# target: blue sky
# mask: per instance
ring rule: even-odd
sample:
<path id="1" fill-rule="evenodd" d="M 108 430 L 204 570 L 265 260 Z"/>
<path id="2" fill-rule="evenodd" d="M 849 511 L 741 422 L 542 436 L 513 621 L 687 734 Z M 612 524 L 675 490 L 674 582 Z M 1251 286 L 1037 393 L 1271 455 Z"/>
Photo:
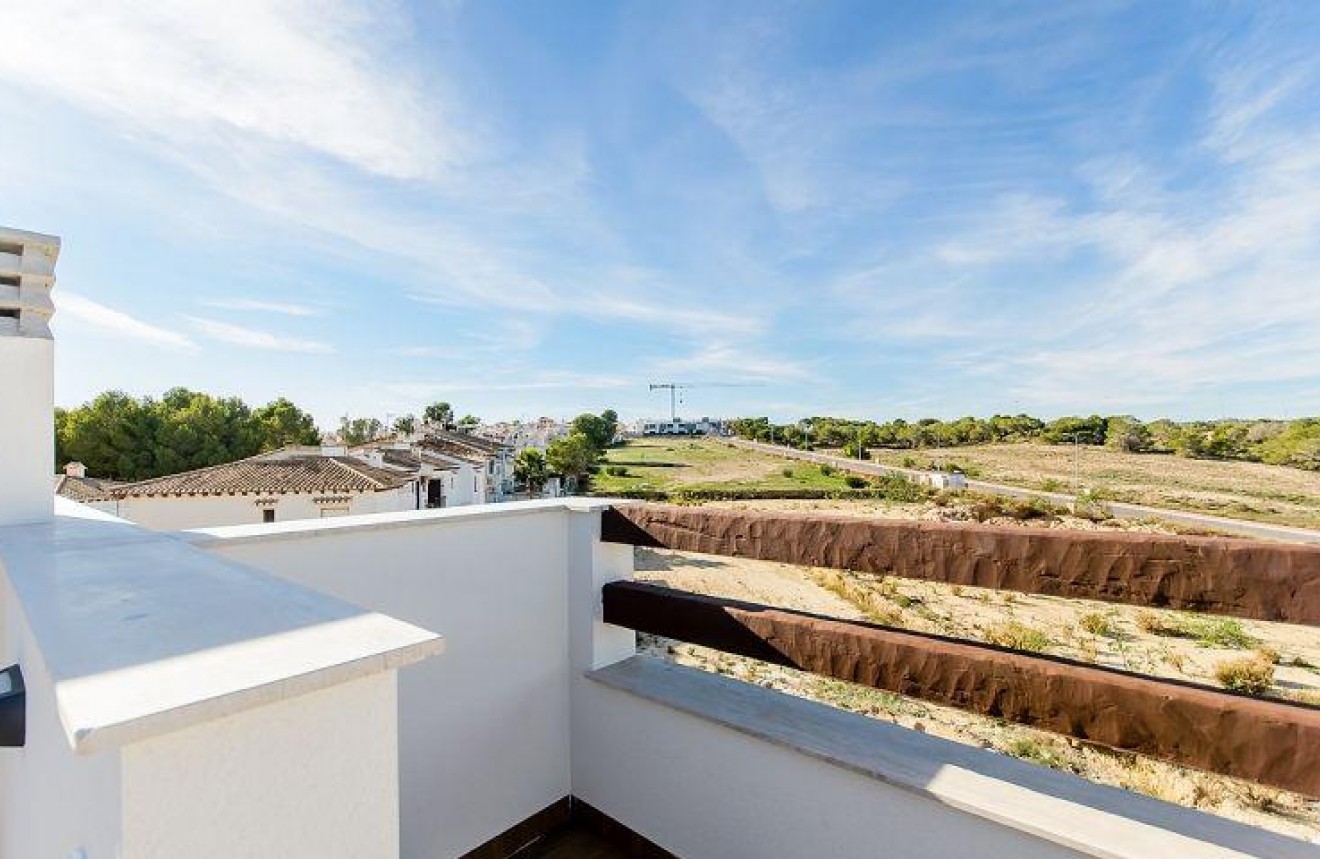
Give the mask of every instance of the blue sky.
<path id="1" fill-rule="evenodd" d="M 438 398 L 487 418 L 615 409 L 631 417 L 664 412 L 666 399 L 645 389 L 652 379 L 740 383 L 689 391 L 686 412 L 892 417 L 1026 411 L 1046 415 L 1092 410 L 1153 416 L 1301 415 L 1320 411 L 1320 4 L 1246 3 L 417 3 L 268 0 L 98 2 L 10 0 L 0 73 L 0 224 L 60 234 L 57 400 L 73 405 L 108 387 L 149 394 L 178 383 L 259 402 L 286 394 L 331 425 L 340 414 L 401 414 Z"/>

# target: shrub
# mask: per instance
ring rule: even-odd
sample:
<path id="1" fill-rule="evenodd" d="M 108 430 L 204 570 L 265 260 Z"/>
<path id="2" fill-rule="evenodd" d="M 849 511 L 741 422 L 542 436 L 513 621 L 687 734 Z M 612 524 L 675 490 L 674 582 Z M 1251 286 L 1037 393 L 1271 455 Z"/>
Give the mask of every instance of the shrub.
<path id="1" fill-rule="evenodd" d="M 618 477 L 623 477 L 628 475 L 628 470 L 625 466 L 619 465 L 611 465 L 604 468 L 607 475 Z"/>
<path id="2" fill-rule="evenodd" d="M 1139 629 L 1152 635 L 1193 639 L 1201 646 L 1228 649 L 1251 649 L 1261 642 L 1247 633 L 1238 620 L 1230 618 L 1187 616 L 1183 617 L 1162 615 L 1151 611 L 1143 611 L 1138 614 L 1136 621 Z"/>
<path id="3" fill-rule="evenodd" d="M 792 467 L 784 467 L 781 471 L 782 476 L 786 478 L 792 478 L 794 475 L 794 471 Z"/>
<path id="4" fill-rule="evenodd" d="M 1044 632 L 1037 630 L 1017 621 L 1009 621 L 993 625 L 985 631 L 986 640 L 993 644 L 1017 650 L 1043 652 L 1053 643 Z"/>
<path id="5" fill-rule="evenodd" d="M 1070 769 L 1065 759 L 1053 745 L 1041 740 L 1029 737 L 1020 737 L 1011 741 L 1005 749 L 1006 753 L 1014 757 L 1053 769 L 1064 770 Z"/>
<path id="6" fill-rule="evenodd" d="M 1088 632 L 1094 635 L 1106 637 L 1112 637 L 1117 633 L 1109 616 L 1098 612 L 1084 614 L 1079 620 L 1080 625 Z"/>
<path id="7" fill-rule="evenodd" d="M 861 489 L 867 487 L 867 480 L 861 476 L 855 475 L 847 475 L 844 479 L 845 484 L 850 488 L 855 489 Z"/>
<path id="8" fill-rule="evenodd" d="M 1274 679 L 1274 665 L 1260 656 L 1255 656 L 1226 660 L 1215 666 L 1215 676 L 1220 684 L 1231 691 L 1254 695 L 1261 695 L 1270 688 Z"/>
<path id="9" fill-rule="evenodd" d="M 1058 492 L 1063 490 L 1064 486 L 1063 482 L 1055 478 L 1047 478 L 1041 481 L 1040 486 L 1041 489 L 1048 492 Z"/>
<path id="10" fill-rule="evenodd" d="M 1032 498 L 1016 501 L 1010 504 L 1005 511 L 1009 516 L 1022 521 L 1037 519 L 1055 519 L 1055 509 L 1051 504 L 1041 499 Z"/>
<path id="11" fill-rule="evenodd" d="M 836 472 L 835 466 L 826 463 L 819 466 L 820 473 L 824 476 L 828 477 L 834 475 Z"/>
<path id="12" fill-rule="evenodd" d="M 893 474 L 887 474 L 876 478 L 873 485 L 882 498 L 899 503 L 916 503 L 924 501 L 930 498 L 932 493 L 930 489 L 912 481 L 903 475 Z"/>
<path id="13" fill-rule="evenodd" d="M 915 458 L 911 456 L 905 456 L 902 461 L 903 467 L 911 469 L 916 467 L 917 462 Z"/>

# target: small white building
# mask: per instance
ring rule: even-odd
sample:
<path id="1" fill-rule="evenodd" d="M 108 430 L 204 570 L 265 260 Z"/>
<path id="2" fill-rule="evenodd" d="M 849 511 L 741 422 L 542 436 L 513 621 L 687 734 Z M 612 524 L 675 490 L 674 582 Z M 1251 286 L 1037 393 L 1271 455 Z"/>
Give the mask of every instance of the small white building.
<path id="1" fill-rule="evenodd" d="M 122 485 L 110 490 L 115 515 L 154 530 L 173 530 L 411 510 L 425 507 L 416 477 L 402 469 L 375 466 L 349 455 L 342 447 L 318 448 L 292 447 L 229 463 Z"/>
<path id="2" fill-rule="evenodd" d="M 947 472 L 941 471 L 928 472 L 923 475 L 923 480 L 935 489 L 946 490 L 963 490 L 967 488 L 967 480 L 965 475 L 958 471 Z"/>
<path id="3" fill-rule="evenodd" d="M 643 436 L 660 436 L 673 435 L 682 436 L 705 435 L 720 435 L 725 434 L 726 421 L 703 416 L 699 419 L 691 420 L 681 418 L 644 420 L 638 423 L 636 431 Z"/>

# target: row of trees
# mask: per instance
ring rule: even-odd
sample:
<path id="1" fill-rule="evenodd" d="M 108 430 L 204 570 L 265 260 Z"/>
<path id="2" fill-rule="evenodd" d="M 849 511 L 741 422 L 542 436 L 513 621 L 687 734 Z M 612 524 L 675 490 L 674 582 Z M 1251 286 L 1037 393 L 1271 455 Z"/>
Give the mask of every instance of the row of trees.
<path id="1" fill-rule="evenodd" d="M 1047 422 L 1025 414 L 980 418 L 969 416 L 947 421 L 930 418 L 912 422 L 899 419 L 883 423 L 816 416 L 791 424 L 774 424 L 764 417 L 733 420 L 731 429 L 741 437 L 799 447 L 843 448 L 852 456 L 871 448 L 913 449 L 954 447 L 1002 442 L 1037 441 L 1052 444 L 1101 445 L 1128 452 L 1176 453 L 1187 457 L 1255 461 L 1320 471 L 1320 417 L 1291 420 L 1232 420 L 1179 422 L 1166 419 L 1144 422 L 1130 415 L 1067 416 Z"/>
<path id="2" fill-rule="evenodd" d="M 538 491 L 552 474 L 561 476 L 574 485 L 580 485 L 595 471 L 604 452 L 613 442 L 618 430 L 618 416 L 614 410 L 607 410 L 598 415 L 584 413 L 574 419 L 567 435 L 551 442 L 544 454 L 532 447 L 519 452 L 515 464 L 515 479 L 531 491 Z"/>
<path id="3" fill-rule="evenodd" d="M 94 476 L 120 480 L 138 480 L 228 462 L 291 444 L 317 444 L 321 438 L 312 416 L 284 397 L 253 410 L 238 397 L 217 397 L 180 387 L 169 390 L 159 400 L 151 397 L 135 398 L 119 391 L 106 392 L 78 408 L 55 410 L 56 455 L 58 464 L 74 460 L 84 463 Z"/>
<path id="4" fill-rule="evenodd" d="M 480 418 L 470 414 L 456 420 L 454 410 L 448 402 L 438 402 L 427 406 L 420 419 L 416 415 L 406 414 L 396 418 L 389 426 L 375 417 L 343 417 L 336 435 L 342 443 L 349 445 L 362 444 L 382 437 L 391 432 L 400 435 L 410 435 L 427 426 L 472 433 L 480 424 Z"/>

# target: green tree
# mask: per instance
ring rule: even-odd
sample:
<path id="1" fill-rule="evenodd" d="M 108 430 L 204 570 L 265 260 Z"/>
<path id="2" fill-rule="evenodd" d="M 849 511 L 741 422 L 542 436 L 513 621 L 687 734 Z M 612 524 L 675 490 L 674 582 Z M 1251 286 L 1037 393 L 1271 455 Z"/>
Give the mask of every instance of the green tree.
<path id="1" fill-rule="evenodd" d="M 341 421 L 339 432 L 340 441 L 344 444 L 351 446 L 365 443 L 380 437 L 383 431 L 383 425 L 381 421 L 375 418 L 349 418 L 345 416 Z"/>
<path id="2" fill-rule="evenodd" d="M 527 487 L 529 492 L 538 492 L 545 483 L 549 473 L 546 457 L 541 451 L 535 448 L 525 448 L 519 452 L 515 459 L 514 472 L 515 480 L 520 484 Z"/>
<path id="3" fill-rule="evenodd" d="M 290 445 L 314 445 L 319 443 L 321 436 L 313 417 L 286 398 L 281 397 L 253 411 L 252 419 L 259 449 L 265 452 Z"/>
<path id="4" fill-rule="evenodd" d="M 453 428 L 454 413 L 450 403 L 441 401 L 427 406 L 423 413 L 423 419 L 425 423 L 435 425 L 445 429 Z"/>
<path id="5" fill-rule="evenodd" d="M 217 398 L 207 394 L 179 387 L 168 390 L 162 398 L 149 406 L 154 415 L 155 436 L 153 450 L 155 457 L 154 469 L 157 473 L 170 474 L 228 462 L 256 454 L 260 449 L 251 411 L 240 398 Z"/>
<path id="6" fill-rule="evenodd" d="M 546 456 L 547 466 L 551 472 L 562 476 L 575 485 L 588 475 L 594 468 L 600 456 L 600 450 L 592 439 L 580 432 L 573 432 L 566 436 L 551 442 L 547 449 Z"/>
<path id="7" fill-rule="evenodd" d="M 1106 428 L 1105 445 L 1110 448 L 1126 452 L 1146 452 L 1151 450 L 1154 444 L 1154 438 L 1150 428 L 1133 416 L 1112 416 L 1106 419 Z"/>
<path id="8" fill-rule="evenodd" d="M 417 426 L 417 419 L 415 415 L 408 414 L 395 419 L 392 427 L 395 433 L 402 435 L 411 435 L 416 432 Z"/>
<path id="9" fill-rule="evenodd" d="M 477 416 L 469 414 L 458 420 L 456 425 L 458 430 L 468 433 L 474 432 L 481 422 Z"/>
<path id="10" fill-rule="evenodd" d="M 67 460 L 76 460 L 85 464 L 92 475 L 119 480 L 137 480 L 155 475 L 155 416 L 151 399 L 139 400 L 119 391 L 110 391 L 99 395 L 89 403 L 69 411 L 58 426 L 61 436 L 58 446 Z"/>
<path id="11" fill-rule="evenodd" d="M 599 415 L 585 413 L 576 417 L 571 424 L 571 432 L 585 436 L 598 451 L 602 451 L 612 444 L 617 431 L 617 414 L 612 410 L 608 410 Z"/>

